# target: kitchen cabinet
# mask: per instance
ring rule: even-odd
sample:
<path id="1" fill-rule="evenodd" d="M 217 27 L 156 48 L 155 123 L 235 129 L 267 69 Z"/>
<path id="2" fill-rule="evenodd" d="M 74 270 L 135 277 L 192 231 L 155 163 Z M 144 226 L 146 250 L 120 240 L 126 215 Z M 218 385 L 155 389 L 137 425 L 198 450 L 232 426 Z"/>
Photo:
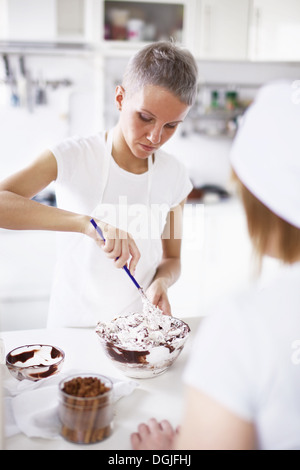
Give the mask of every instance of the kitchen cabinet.
<path id="1" fill-rule="evenodd" d="M 0 0 L 1 17 L 0 24 L 0 40 L 18 42 L 79 42 L 87 42 L 92 41 L 93 9 L 94 0 Z"/>
<path id="2" fill-rule="evenodd" d="M 300 0 L 294 0 L 155 0 L 142 2 L 137 0 L 126 1 L 108 0 L 94 0 L 102 10 L 99 44 L 106 56 L 121 55 L 131 55 L 133 50 L 141 46 L 144 41 L 153 40 L 171 36 L 188 47 L 198 60 L 237 61 L 271 61 L 284 62 L 300 60 Z M 151 9 L 153 16 L 152 21 L 158 29 L 152 31 L 153 36 L 143 36 L 141 32 L 133 31 L 133 41 L 130 37 L 130 31 L 126 30 L 128 22 L 135 16 L 147 25 L 147 15 Z M 117 23 L 123 21 L 123 39 L 113 38 L 111 31 L 111 10 L 116 10 L 126 15 L 117 19 Z"/>
<path id="3" fill-rule="evenodd" d="M 251 60 L 268 61 L 300 61 L 300 51 L 299 47 L 300 41 L 300 4 L 299 0 L 253 0 L 250 16 L 249 47 L 249 57 Z"/>
<path id="4" fill-rule="evenodd" d="M 143 44 L 153 40 L 170 38 L 183 43 L 199 60 L 262 61 L 300 61 L 300 0 L 151 0 L 145 1 L 129 0 L 0 0 L 0 41 L 14 42 L 53 43 L 71 43 L 72 47 L 85 45 L 92 46 L 100 57 L 129 56 Z"/>
<path id="5" fill-rule="evenodd" d="M 2 10 L 2 26 L 3 26 L 1 39 L 12 41 L 53 41 L 55 38 L 55 12 L 56 0 L 46 0 L 42 1 L 38 0 L 2 0 L 1 4 Z"/>
<path id="6" fill-rule="evenodd" d="M 99 1 L 95 0 L 56 0 L 56 39 L 60 42 L 94 43 L 95 39 L 94 35 L 96 30 L 95 24 L 98 25 L 96 16 L 100 17 Z"/>
<path id="7" fill-rule="evenodd" d="M 71 36 L 80 37 L 84 35 L 84 17 L 85 13 L 84 8 L 84 2 L 81 0 L 59 0 L 57 3 L 57 36 Z"/>
<path id="8" fill-rule="evenodd" d="M 197 11 L 195 11 L 195 18 L 198 25 L 196 34 L 198 47 L 196 54 L 199 58 L 214 60 L 247 60 L 248 34 L 248 24 L 249 8 L 250 4 L 249 0 L 203 0 L 197 3 Z"/>
<path id="9" fill-rule="evenodd" d="M 194 49 L 195 27 L 195 19 L 194 17 L 197 0 L 155 0 L 141 1 L 133 0 L 129 1 L 107 0 L 100 0 L 101 6 L 102 16 L 100 28 L 100 45 L 106 56 L 129 56 L 141 46 L 151 41 L 167 39 L 171 38 L 177 42 L 185 44 L 192 52 Z"/>
<path id="10" fill-rule="evenodd" d="M 183 43 L 194 54 L 197 59 L 224 60 L 246 60 L 248 45 L 248 24 L 250 0 L 183 0 L 179 1 L 169 0 L 152 0 L 152 2 L 104 0 L 103 7 L 103 16 L 104 28 L 102 32 L 102 43 L 104 38 L 105 50 L 107 55 L 116 55 L 116 48 L 120 54 L 131 54 L 133 47 L 140 46 L 143 41 L 157 40 L 171 37 L 177 41 Z M 144 32 L 137 34 L 131 38 L 131 32 L 128 26 L 135 15 L 144 25 Z M 113 13 L 119 14 L 115 20 L 117 27 L 113 29 Z M 117 37 L 120 32 L 121 37 Z"/>
<path id="11" fill-rule="evenodd" d="M 182 41 L 184 11 L 184 2 L 156 1 L 128 1 L 104 0 L 104 16 L 105 22 L 104 39 L 111 40 L 142 41 L 155 41 L 161 39 L 172 37 L 176 40 Z"/>

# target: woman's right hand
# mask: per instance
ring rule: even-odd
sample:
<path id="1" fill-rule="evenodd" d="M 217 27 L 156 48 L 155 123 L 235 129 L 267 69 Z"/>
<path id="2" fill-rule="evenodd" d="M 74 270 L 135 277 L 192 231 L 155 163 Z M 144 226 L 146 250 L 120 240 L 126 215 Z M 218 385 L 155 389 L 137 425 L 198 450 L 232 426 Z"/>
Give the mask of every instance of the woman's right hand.
<path id="1" fill-rule="evenodd" d="M 95 221 L 102 231 L 105 242 L 102 239 L 98 233 L 89 221 L 84 233 L 96 241 L 106 254 L 108 258 L 114 260 L 115 268 L 123 268 L 124 265 L 127 265 L 132 275 L 134 275 L 135 270 L 140 257 L 140 252 L 134 240 L 130 234 L 107 223 L 96 219 Z"/>

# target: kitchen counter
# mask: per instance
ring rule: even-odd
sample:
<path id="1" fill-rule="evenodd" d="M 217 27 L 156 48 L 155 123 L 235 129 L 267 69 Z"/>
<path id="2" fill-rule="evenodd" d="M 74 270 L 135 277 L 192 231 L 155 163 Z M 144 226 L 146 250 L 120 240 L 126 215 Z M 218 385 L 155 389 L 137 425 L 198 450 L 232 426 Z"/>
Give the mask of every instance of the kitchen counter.
<path id="1" fill-rule="evenodd" d="M 75 450 L 79 449 L 88 450 L 130 450 L 130 434 L 136 430 L 138 425 L 152 417 L 169 420 L 174 427 L 180 423 L 183 403 L 183 385 L 181 381 L 182 373 L 190 351 L 193 339 L 201 318 L 194 317 L 183 319 L 190 325 L 191 334 L 181 354 L 171 368 L 161 375 L 148 379 L 132 379 L 138 383 L 138 387 L 129 395 L 122 398 L 116 403 L 114 425 L 114 430 L 111 436 L 100 443 L 87 445 L 80 445 L 67 442 L 63 438 L 55 439 L 30 438 L 21 433 L 5 439 L 5 450 Z M 1 337 L 3 341 L 6 355 L 11 349 L 25 344 L 44 343 L 60 347 L 65 351 L 65 360 L 62 372 L 74 369 L 89 373 L 93 372 L 121 379 L 128 379 L 112 364 L 103 351 L 94 329 L 70 328 L 60 329 L 38 329 L 2 332 Z M 12 379 L 5 366 L 4 380 Z"/>

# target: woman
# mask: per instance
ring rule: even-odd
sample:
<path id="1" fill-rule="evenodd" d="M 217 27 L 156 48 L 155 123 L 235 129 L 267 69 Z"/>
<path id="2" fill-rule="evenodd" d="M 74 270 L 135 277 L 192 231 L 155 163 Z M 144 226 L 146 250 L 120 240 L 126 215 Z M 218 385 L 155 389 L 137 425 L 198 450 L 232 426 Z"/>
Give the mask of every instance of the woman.
<path id="1" fill-rule="evenodd" d="M 300 145 L 299 137 L 300 106 L 293 103 L 292 96 L 293 91 L 291 83 L 281 82 L 264 87 L 247 113 L 233 145 L 231 161 L 246 212 L 250 237 L 259 256 L 270 255 L 282 261 L 282 267 L 269 284 L 263 286 L 257 285 L 216 307 L 200 327 L 184 377 L 186 386 L 185 409 L 181 429 L 177 434 L 166 420 L 160 424 L 153 418 L 148 424 L 141 424 L 137 432 L 132 435 L 133 449 L 300 449 L 300 371 L 299 367 L 300 309 Z"/>
<path id="2" fill-rule="evenodd" d="M 98 320 L 110 320 L 119 315 L 141 308 L 141 299 L 135 286 L 126 276 L 121 268 L 127 263 L 130 271 L 148 292 L 149 299 L 167 314 L 171 314 L 167 291 L 180 275 L 180 248 L 181 214 L 185 200 L 192 188 L 184 166 L 160 149 L 174 133 L 179 124 L 184 120 L 195 98 L 197 91 L 197 69 L 195 61 L 189 52 L 169 42 L 152 43 L 138 52 L 128 64 L 122 84 L 116 88 L 115 102 L 120 113 L 116 128 L 85 138 L 70 138 L 42 154 L 32 165 L 0 183 L 0 226 L 7 229 L 54 230 L 60 232 L 57 268 L 55 274 L 48 321 L 48 326 L 95 326 Z M 57 208 L 47 207 L 32 201 L 32 197 L 52 182 L 56 181 Z M 104 233 L 105 244 L 90 222 L 92 216 Z"/>

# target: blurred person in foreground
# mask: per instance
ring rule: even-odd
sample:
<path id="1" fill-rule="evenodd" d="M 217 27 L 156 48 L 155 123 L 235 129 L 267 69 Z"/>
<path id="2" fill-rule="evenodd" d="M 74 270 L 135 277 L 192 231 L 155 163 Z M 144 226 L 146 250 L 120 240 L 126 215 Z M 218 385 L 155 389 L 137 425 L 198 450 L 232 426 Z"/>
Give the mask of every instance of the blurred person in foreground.
<path id="1" fill-rule="evenodd" d="M 300 449 L 300 210 L 300 105 L 293 101 L 293 89 L 291 83 L 283 81 L 269 84 L 259 91 L 257 98 L 246 114 L 232 148 L 231 163 L 247 216 L 248 228 L 256 253 L 262 258 L 267 255 L 282 261 L 279 271 L 266 285 L 258 282 L 247 291 L 234 296 L 216 307 L 200 326 L 183 378 L 186 388 L 184 412 L 180 429 L 175 431 L 168 421 L 159 422 L 153 418 L 146 424 L 142 423 L 131 437 L 133 449 L 142 449 Z"/>

